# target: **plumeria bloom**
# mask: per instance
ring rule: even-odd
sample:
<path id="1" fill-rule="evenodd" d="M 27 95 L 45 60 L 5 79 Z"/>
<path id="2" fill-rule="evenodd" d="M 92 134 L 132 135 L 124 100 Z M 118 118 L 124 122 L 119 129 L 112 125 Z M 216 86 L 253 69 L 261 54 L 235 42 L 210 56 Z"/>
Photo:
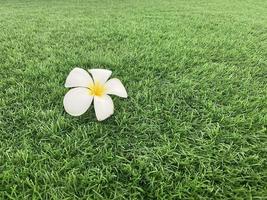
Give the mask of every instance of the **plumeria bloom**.
<path id="1" fill-rule="evenodd" d="M 127 98 L 127 93 L 124 86 L 119 79 L 115 78 L 108 80 L 112 73 L 110 70 L 102 69 L 93 69 L 89 70 L 89 74 L 86 70 L 79 68 L 74 68 L 70 73 L 67 78 L 65 83 L 65 87 L 72 88 L 66 94 L 63 101 L 64 107 L 67 113 L 73 116 L 79 116 L 85 113 L 88 109 L 94 100 L 94 107 L 97 120 L 101 121 L 106 119 L 114 113 L 114 107 L 113 102 L 109 94 L 116 95 L 120 97 Z"/>

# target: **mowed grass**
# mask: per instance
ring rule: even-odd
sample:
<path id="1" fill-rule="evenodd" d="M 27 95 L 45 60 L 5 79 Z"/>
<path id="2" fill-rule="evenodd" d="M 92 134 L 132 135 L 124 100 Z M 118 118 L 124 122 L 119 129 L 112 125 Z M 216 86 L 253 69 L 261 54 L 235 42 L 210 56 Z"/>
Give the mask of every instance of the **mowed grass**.
<path id="1" fill-rule="evenodd" d="M 263 0 L 200 0 L 176 0 L 134 1 L 128 0 L 74 1 L 10 1 L 0 0 L 0 199 L 199 199 L 267 199 L 267 132 L 267 1 Z M 68 89 L 63 87 L 67 75 L 76 66 L 86 69 L 95 68 L 105 68 L 113 71 L 113 76 L 121 79 L 128 91 L 129 99 L 114 98 L 115 112 L 113 116 L 101 123 L 96 120 L 93 107 L 81 117 L 72 117 L 64 111 L 62 100 Z"/>

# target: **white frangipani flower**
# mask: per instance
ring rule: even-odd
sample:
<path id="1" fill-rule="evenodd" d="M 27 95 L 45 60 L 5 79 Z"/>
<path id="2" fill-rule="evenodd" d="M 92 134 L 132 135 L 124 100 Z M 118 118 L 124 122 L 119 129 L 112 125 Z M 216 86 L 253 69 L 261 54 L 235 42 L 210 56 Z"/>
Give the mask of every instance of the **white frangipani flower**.
<path id="1" fill-rule="evenodd" d="M 94 107 L 97 119 L 100 121 L 104 120 L 110 116 L 114 113 L 114 106 L 111 97 L 107 94 L 116 95 L 120 97 L 127 98 L 127 93 L 124 86 L 119 79 L 115 78 L 108 80 L 112 73 L 110 70 L 102 69 L 93 69 L 89 70 L 89 74 L 86 70 L 79 68 L 74 68 L 70 73 L 67 78 L 65 83 L 65 87 L 72 88 L 66 94 L 63 101 L 64 107 L 67 113 L 73 116 L 79 116 L 85 113 L 88 109 L 94 100 Z M 92 76 L 91 78 L 90 73 Z"/>

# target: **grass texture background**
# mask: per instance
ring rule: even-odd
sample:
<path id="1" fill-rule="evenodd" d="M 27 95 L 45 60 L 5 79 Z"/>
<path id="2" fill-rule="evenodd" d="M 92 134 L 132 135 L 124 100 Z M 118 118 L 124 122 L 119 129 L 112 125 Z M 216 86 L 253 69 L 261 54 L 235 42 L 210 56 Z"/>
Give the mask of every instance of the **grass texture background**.
<path id="1" fill-rule="evenodd" d="M 199 199 L 267 199 L 267 87 L 267 0 L 143 0 L 112 0 L 88 1 L 82 0 L 54 1 L 32 0 L 22 1 L 0 0 L 0 199 Z M 120 78 L 128 90 L 129 98 L 125 100 L 114 97 L 115 113 L 112 117 L 102 123 L 96 122 L 93 107 L 85 114 L 79 118 L 72 117 L 64 112 L 62 101 L 68 89 L 64 88 L 65 77 L 76 66 L 84 68 L 105 68 L 113 70 L 113 77 Z"/>

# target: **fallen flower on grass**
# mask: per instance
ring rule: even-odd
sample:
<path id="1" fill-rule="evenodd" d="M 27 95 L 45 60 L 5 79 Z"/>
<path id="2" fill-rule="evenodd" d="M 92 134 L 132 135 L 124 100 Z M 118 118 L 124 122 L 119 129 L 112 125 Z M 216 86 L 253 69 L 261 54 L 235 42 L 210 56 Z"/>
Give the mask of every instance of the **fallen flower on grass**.
<path id="1" fill-rule="evenodd" d="M 113 102 L 109 94 L 116 95 L 120 97 L 127 98 L 127 93 L 125 88 L 119 79 L 115 78 L 108 80 L 112 73 L 110 70 L 102 69 L 94 69 L 88 70 L 89 74 L 86 70 L 79 68 L 74 68 L 70 73 L 67 78 L 65 83 L 65 87 L 72 88 L 66 94 L 63 101 L 64 107 L 67 113 L 73 116 L 79 116 L 85 113 L 88 109 L 94 100 L 94 107 L 97 120 L 101 121 L 106 119 L 114 113 L 114 107 Z"/>

